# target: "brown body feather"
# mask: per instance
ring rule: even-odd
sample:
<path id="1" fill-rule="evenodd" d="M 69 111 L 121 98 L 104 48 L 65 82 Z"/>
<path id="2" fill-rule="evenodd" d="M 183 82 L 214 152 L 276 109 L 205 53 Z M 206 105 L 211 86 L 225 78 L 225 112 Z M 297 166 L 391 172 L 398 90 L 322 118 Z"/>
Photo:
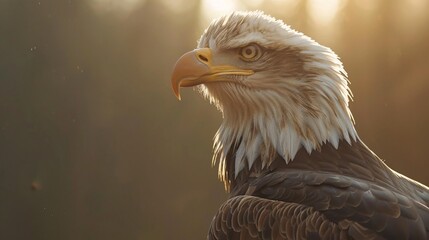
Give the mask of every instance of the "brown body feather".
<path id="1" fill-rule="evenodd" d="M 429 189 L 395 172 L 388 167 L 360 141 L 349 144 L 343 141 L 336 150 L 329 142 L 323 146 L 320 151 L 315 151 L 310 154 L 303 150 L 299 151 L 293 162 L 286 164 L 280 157 L 267 169 L 262 169 L 260 165 L 254 164 L 250 170 L 242 171 L 231 183 L 231 198 L 222 205 L 214 218 L 210 228 L 209 239 L 402 239 L 428 239 L 429 223 Z M 234 168 L 230 163 L 228 174 L 233 174 Z"/>

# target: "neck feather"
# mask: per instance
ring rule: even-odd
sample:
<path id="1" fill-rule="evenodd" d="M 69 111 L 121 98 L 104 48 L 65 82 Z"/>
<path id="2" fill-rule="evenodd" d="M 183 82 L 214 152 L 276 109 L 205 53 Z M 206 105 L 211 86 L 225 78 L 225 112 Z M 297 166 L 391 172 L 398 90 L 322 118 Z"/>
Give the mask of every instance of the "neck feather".
<path id="1" fill-rule="evenodd" d="M 341 139 L 351 144 L 351 140 L 356 141 L 358 137 L 355 129 L 352 115 L 348 107 L 348 87 L 344 88 L 347 93 L 338 95 L 329 91 L 330 87 L 322 91 L 327 97 L 317 97 L 317 105 L 307 108 L 302 101 L 298 103 L 289 95 L 278 92 L 266 92 L 267 96 L 262 96 L 258 99 L 271 99 L 272 102 L 260 104 L 256 103 L 253 107 L 239 106 L 235 103 L 231 109 L 226 105 L 221 106 L 224 119 L 214 138 L 214 150 L 213 163 L 219 163 L 219 177 L 227 184 L 231 177 L 235 177 L 245 168 L 251 169 L 256 161 L 261 161 L 262 168 L 269 167 L 276 155 L 281 156 L 287 164 L 292 161 L 299 150 L 303 147 L 309 154 L 315 150 L 320 150 L 321 146 L 329 141 L 336 149 Z M 228 174 L 227 166 L 231 166 L 231 161 L 234 161 L 234 175 Z M 327 81 L 322 74 L 314 78 L 323 78 L 319 81 Z M 272 106 L 267 108 L 257 107 L 258 106 Z M 331 96 L 336 96 L 333 100 Z M 261 92 L 257 94 L 265 94 Z"/>
<path id="2" fill-rule="evenodd" d="M 321 146 L 328 142 L 337 148 L 340 141 L 344 140 L 349 143 L 358 139 L 353 120 L 348 104 L 351 97 L 351 92 L 348 86 L 347 74 L 338 58 L 330 49 L 317 44 L 311 40 L 307 40 L 311 42 L 303 46 L 299 53 L 300 58 L 305 59 L 300 73 L 293 76 L 270 75 L 266 73 L 265 78 L 254 81 L 244 81 L 245 86 L 231 83 L 222 84 L 202 85 L 200 89 L 203 94 L 223 112 L 223 122 L 215 136 L 213 163 L 219 163 L 219 176 L 227 186 L 230 178 L 236 177 L 246 167 L 250 170 L 256 161 L 260 161 L 262 168 L 269 167 L 276 155 L 281 156 L 287 164 L 294 160 L 296 153 L 303 147 L 309 154 L 315 150 L 320 150 Z M 232 166 L 233 161 L 234 175 L 228 166 Z"/>

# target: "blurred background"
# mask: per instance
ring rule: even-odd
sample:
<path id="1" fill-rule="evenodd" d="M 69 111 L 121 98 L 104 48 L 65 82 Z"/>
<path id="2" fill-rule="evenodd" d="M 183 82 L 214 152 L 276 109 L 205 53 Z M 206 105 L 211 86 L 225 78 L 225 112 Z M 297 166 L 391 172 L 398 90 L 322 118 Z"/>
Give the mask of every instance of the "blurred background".
<path id="1" fill-rule="evenodd" d="M 262 10 L 282 20 L 334 50 L 342 59 L 349 74 L 355 101 L 351 105 L 361 138 L 391 167 L 425 184 L 429 184 L 427 149 L 429 145 L 429 14 L 429 2 L 425 0 L 256 0 L 249 1 L 198 0 L 0 0 L 0 239 L 204 239 L 211 219 L 218 207 L 228 197 L 217 177 L 217 168 L 211 168 L 212 138 L 221 122 L 221 116 L 215 108 L 190 89 L 183 89 L 181 103 L 176 100 L 170 88 L 170 74 L 177 57 L 196 46 L 196 41 L 211 19 L 234 10 Z"/>

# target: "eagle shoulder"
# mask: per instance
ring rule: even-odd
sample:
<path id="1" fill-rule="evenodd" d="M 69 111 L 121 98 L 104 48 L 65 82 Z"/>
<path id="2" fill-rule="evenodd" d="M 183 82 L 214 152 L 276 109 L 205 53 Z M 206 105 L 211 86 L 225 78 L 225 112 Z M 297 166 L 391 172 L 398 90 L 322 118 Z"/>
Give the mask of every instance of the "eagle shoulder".
<path id="1" fill-rule="evenodd" d="M 388 167 L 362 143 L 357 142 L 352 145 L 341 143 L 337 149 L 328 144 L 319 151 L 311 154 L 299 153 L 293 163 L 285 164 L 280 160 L 273 164 L 274 169 L 256 169 L 259 165 L 239 175 L 236 182 L 232 182 L 232 198 L 222 205 L 213 221 L 209 236 L 217 236 L 210 239 L 234 239 L 237 235 L 245 239 L 347 239 L 429 239 L 429 210 L 425 197 L 428 193 L 423 187 L 417 188 L 416 184 L 397 174 Z M 233 219 L 237 217 L 244 220 L 238 222 Z"/>

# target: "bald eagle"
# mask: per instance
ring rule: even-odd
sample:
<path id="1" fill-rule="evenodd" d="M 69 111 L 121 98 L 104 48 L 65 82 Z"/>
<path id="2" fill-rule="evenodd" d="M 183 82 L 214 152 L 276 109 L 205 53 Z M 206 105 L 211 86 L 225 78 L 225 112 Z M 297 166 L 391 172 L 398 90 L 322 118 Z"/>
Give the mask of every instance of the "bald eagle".
<path id="1" fill-rule="evenodd" d="M 349 108 L 350 91 L 346 72 L 340 60 L 332 50 L 319 44 L 303 34 L 292 29 L 282 22 L 260 12 L 235 12 L 213 21 L 200 38 L 196 49 L 184 54 L 177 62 L 172 74 L 172 86 L 175 94 L 180 100 L 180 88 L 194 86 L 222 112 L 223 121 L 215 136 L 213 161 L 219 165 L 219 176 L 230 193 L 230 197 L 219 209 L 212 220 L 207 239 L 429 239 L 429 188 L 392 170 L 361 141 L 354 127 L 354 121 Z"/>

